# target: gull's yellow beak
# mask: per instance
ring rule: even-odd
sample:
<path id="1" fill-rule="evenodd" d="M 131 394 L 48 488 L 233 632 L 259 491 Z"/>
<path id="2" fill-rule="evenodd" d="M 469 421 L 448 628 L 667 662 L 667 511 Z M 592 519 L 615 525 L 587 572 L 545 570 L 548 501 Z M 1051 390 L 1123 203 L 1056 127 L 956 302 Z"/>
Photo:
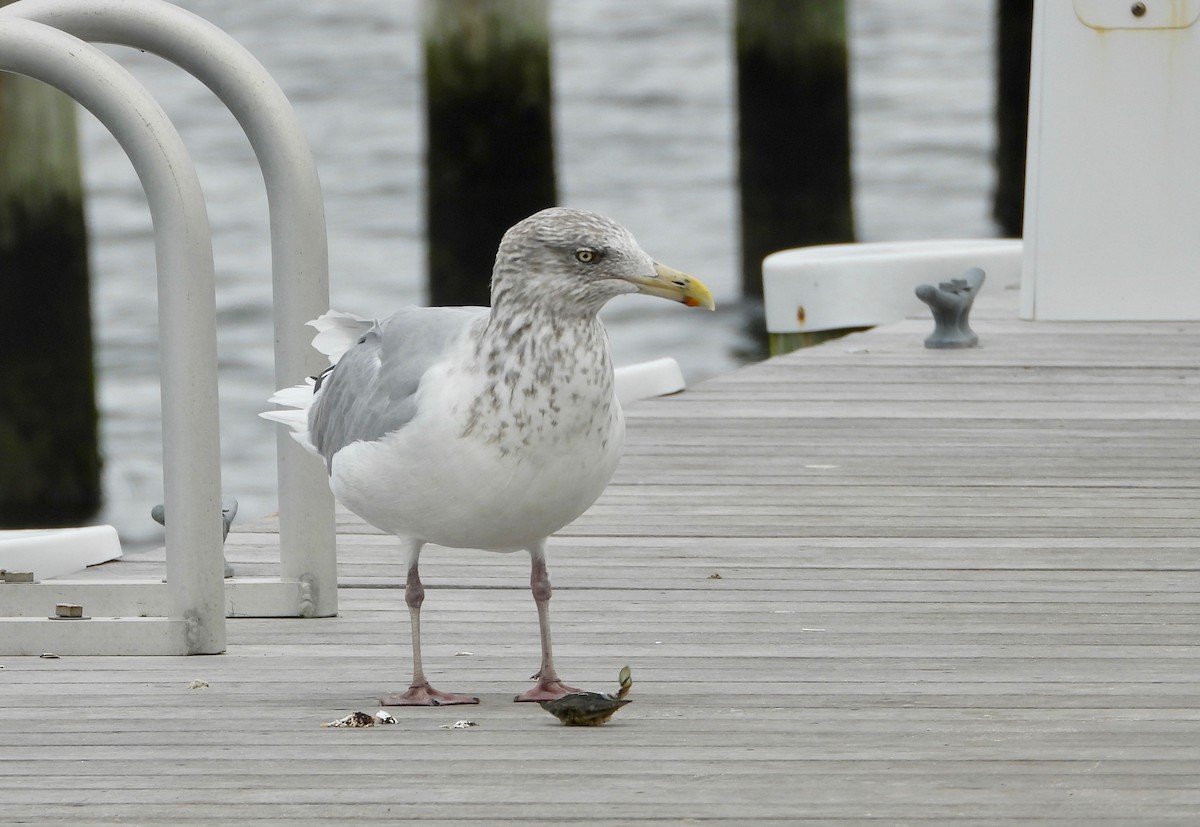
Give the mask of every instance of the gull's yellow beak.
<path id="1" fill-rule="evenodd" d="M 710 291 L 701 281 L 680 271 L 655 262 L 655 277 L 627 277 L 627 280 L 637 286 L 639 292 L 680 302 L 690 307 L 702 307 L 715 311 L 715 305 Z"/>

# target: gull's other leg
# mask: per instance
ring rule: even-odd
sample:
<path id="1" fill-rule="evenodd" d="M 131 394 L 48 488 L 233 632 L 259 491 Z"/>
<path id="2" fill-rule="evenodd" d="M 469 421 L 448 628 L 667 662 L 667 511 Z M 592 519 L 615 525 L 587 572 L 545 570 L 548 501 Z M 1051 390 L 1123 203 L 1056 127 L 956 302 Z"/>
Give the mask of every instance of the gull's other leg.
<path id="1" fill-rule="evenodd" d="M 418 561 L 423 542 L 411 539 L 402 539 L 408 560 L 405 600 L 409 610 L 411 627 L 413 675 L 410 687 L 403 694 L 386 696 L 379 701 L 384 706 L 436 706 L 479 703 L 478 697 L 442 692 L 431 687 L 423 672 L 420 636 L 420 609 L 424 599 L 424 589 L 419 577 Z"/>
<path id="2" fill-rule="evenodd" d="M 514 698 L 515 702 L 528 702 L 554 700 L 563 696 L 580 690 L 565 684 L 558 678 L 553 662 L 549 612 L 549 603 L 552 591 L 545 562 L 545 540 L 528 549 L 531 557 L 531 590 L 538 612 L 541 646 L 541 666 L 539 672 L 532 677 L 537 680 L 537 685 Z"/>

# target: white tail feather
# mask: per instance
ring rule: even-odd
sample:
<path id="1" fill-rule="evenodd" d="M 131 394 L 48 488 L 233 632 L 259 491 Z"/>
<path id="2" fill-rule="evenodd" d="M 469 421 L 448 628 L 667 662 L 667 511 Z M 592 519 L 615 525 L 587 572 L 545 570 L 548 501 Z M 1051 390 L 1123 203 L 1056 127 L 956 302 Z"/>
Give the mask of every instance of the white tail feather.
<path id="1" fill-rule="evenodd" d="M 306 323 L 317 330 L 312 343 L 314 348 L 329 358 L 331 364 L 335 364 L 373 325 L 373 321 L 331 309 L 317 319 Z M 260 413 L 260 417 L 286 425 L 291 429 L 291 436 L 307 450 L 314 454 L 319 454 L 308 438 L 308 411 L 315 398 L 315 380 L 310 377 L 302 384 L 278 390 L 267 400 L 289 410 L 279 410 Z"/>
<path id="2" fill-rule="evenodd" d="M 374 324 L 373 320 L 361 318 L 348 313 L 330 310 L 317 319 L 306 323 L 318 331 L 312 342 L 313 347 L 319 352 L 329 357 L 331 364 L 336 364 L 344 353 L 358 341 Z"/>
<path id="3" fill-rule="evenodd" d="M 294 410 L 282 410 L 280 411 L 270 411 L 262 412 L 258 415 L 262 418 L 280 423 L 286 425 L 296 432 L 307 431 L 307 426 L 306 415 L 304 411 Z"/>
<path id="4" fill-rule="evenodd" d="M 311 377 L 305 379 L 305 383 L 276 391 L 267 401 L 281 406 L 286 409 L 269 411 L 258 413 L 261 418 L 286 425 L 290 430 L 290 435 L 306 450 L 315 455 L 320 456 L 308 437 L 308 410 L 314 399 L 315 380 Z"/>
<path id="5" fill-rule="evenodd" d="M 267 401 L 285 407 L 306 411 L 312 402 L 315 382 L 312 378 L 307 378 L 304 384 L 278 390 Z"/>

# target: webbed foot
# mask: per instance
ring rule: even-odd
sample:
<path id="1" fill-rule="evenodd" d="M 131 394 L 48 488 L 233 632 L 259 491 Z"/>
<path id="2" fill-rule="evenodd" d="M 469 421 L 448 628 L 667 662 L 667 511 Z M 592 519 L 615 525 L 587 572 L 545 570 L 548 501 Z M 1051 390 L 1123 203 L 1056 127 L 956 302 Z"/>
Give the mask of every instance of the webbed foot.
<path id="1" fill-rule="evenodd" d="M 538 679 L 538 683 L 529 690 L 514 697 L 514 702 L 539 702 L 556 700 L 566 695 L 583 691 L 577 688 L 568 685 L 557 679 L 550 680 Z"/>
<path id="2" fill-rule="evenodd" d="M 380 705 L 385 706 L 440 706 L 470 704 L 476 704 L 480 702 L 478 697 L 443 692 L 432 688 L 429 683 L 412 685 L 404 694 L 386 696 L 380 699 Z"/>

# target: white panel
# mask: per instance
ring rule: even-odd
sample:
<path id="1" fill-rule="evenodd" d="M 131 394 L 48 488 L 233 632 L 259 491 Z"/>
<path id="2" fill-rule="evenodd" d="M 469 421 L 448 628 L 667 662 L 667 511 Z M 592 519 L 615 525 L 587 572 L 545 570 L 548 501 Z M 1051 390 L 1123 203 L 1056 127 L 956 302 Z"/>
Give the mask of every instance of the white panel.
<path id="1" fill-rule="evenodd" d="M 1200 14 L 1200 0 L 1151 0 L 1137 4 L 1132 0 L 1073 0 L 1075 15 L 1087 26 L 1098 29 L 1161 28 L 1183 28 L 1194 25 Z"/>
<path id="2" fill-rule="evenodd" d="M 1168 320 L 1200 319 L 1200 124 L 1200 27 L 1191 25 L 1195 2 L 1148 0 L 1146 18 L 1182 26 L 1178 28 L 1138 28 L 1129 3 L 1038 1 L 1035 14 L 1026 208 L 1022 317 L 1039 319 Z M 1094 28 L 1081 21 L 1081 14 L 1095 25 L 1132 21 L 1129 28 Z"/>
<path id="3" fill-rule="evenodd" d="M 1015 280 L 1020 271 L 1022 241 L 1009 239 L 954 239 L 809 246 L 777 252 L 766 257 L 763 264 L 764 300 L 767 330 L 773 334 L 811 332 L 886 324 L 912 315 L 929 316 L 929 308 L 915 296 L 915 288 L 923 283 L 934 284 L 961 276 L 969 268 L 980 267 L 988 274 L 990 289 L 997 290 Z"/>

